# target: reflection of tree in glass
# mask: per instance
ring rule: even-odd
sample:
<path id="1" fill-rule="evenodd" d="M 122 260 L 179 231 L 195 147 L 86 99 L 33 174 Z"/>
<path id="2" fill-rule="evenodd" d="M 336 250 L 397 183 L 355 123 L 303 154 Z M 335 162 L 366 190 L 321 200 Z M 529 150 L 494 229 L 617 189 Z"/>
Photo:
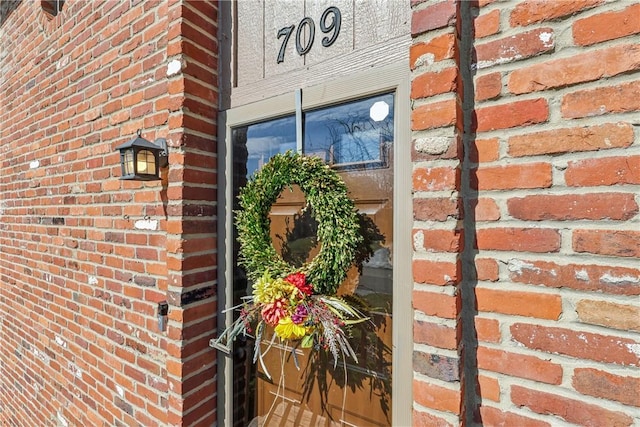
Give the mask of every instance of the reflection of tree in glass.
<path id="1" fill-rule="evenodd" d="M 330 164 L 337 164 L 362 163 L 375 161 L 384 162 L 387 156 L 388 144 L 393 138 L 393 123 L 390 119 L 380 122 L 376 122 L 371 119 L 355 113 L 350 113 L 347 118 L 334 118 L 324 125 L 329 133 L 326 142 L 330 155 Z"/>
<path id="2" fill-rule="evenodd" d="M 363 268 L 363 264 L 369 260 L 376 250 L 380 248 L 385 241 L 385 236 L 381 232 L 371 217 L 370 218 L 367 214 L 357 213 L 360 227 L 360 233 L 363 238 L 362 243 L 356 248 L 355 263 L 360 274 L 362 274 Z"/>

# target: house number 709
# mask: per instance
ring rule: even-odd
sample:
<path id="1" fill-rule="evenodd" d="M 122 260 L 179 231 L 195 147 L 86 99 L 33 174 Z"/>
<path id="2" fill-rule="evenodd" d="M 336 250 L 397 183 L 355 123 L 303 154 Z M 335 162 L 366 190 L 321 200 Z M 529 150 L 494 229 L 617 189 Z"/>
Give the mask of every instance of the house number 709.
<path id="1" fill-rule="evenodd" d="M 337 7 L 331 6 L 324 10 L 320 18 L 319 28 L 324 34 L 333 33 L 329 36 L 323 37 L 322 44 L 325 48 L 331 46 L 336 40 L 339 34 L 341 26 L 341 12 Z M 296 31 L 295 36 L 296 49 L 299 55 L 304 55 L 309 52 L 313 44 L 315 36 L 315 25 L 313 19 L 309 17 L 305 17 L 300 22 Z M 290 25 L 279 30 L 277 34 L 277 39 L 284 37 L 277 58 L 277 63 L 284 62 L 285 51 L 288 42 L 296 25 Z M 306 42 L 303 47 L 302 32 L 305 26 L 308 27 L 309 34 Z M 327 25 L 327 20 L 332 14 L 332 21 Z"/>

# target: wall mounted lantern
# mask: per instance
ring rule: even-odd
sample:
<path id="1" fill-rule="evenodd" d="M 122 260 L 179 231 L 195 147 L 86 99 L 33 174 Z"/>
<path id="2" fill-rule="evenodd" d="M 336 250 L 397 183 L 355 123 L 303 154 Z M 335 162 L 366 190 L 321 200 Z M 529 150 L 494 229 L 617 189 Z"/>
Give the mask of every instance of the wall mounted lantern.
<path id="1" fill-rule="evenodd" d="M 153 143 L 141 137 L 141 130 L 137 130 L 137 137 L 115 148 L 120 151 L 120 158 L 122 173 L 121 180 L 136 180 L 141 181 L 156 180 L 160 179 L 159 174 L 159 168 L 168 166 L 168 152 L 165 138 L 159 138 Z"/>

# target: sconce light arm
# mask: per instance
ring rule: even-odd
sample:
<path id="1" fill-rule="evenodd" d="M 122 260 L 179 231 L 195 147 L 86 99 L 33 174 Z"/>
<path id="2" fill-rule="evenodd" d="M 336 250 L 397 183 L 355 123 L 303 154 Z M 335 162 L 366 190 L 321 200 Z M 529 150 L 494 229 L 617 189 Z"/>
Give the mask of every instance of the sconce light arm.
<path id="1" fill-rule="evenodd" d="M 165 138 L 157 138 L 154 142 L 154 144 L 158 146 L 161 150 L 159 153 L 159 167 L 164 167 L 168 166 L 168 149 L 167 142 Z"/>

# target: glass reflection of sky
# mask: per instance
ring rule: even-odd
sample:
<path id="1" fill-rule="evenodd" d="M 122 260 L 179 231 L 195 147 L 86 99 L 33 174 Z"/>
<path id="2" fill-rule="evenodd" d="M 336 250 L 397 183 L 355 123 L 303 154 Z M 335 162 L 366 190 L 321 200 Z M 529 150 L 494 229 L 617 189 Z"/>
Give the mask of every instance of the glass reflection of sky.
<path id="1" fill-rule="evenodd" d="M 304 124 L 304 139 L 303 150 L 305 154 L 318 156 L 330 164 L 338 166 L 356 166 L 377 165 L 386 161 L 385 154 L 393 141 L 393 112 L 394 94 L 384 94 L 356 101 L 305 112 L 303 116 Z M 295 114 L 285 117 L 253 124 L 234 130 L 234 144 L 243 144 L 237 139 L 241 129 L 246 131 L 246 148 L 248 153 L 247 166 L 247 177 L 251 176 L 265 164 L 273 155 L 296 149 L 296 135 Z M 375 121 L 370 117 L 370 109 L 377 102 L 384 102 L 389 105 L 389 113 L 383 120 Z"/>
<path id="2" fill-rule="evenodd" d="M 247 176 L 252 176 L 254 172 L 258 170 L 274 155 L 278 153 L 283 153 L 289 150 L 296 151 L 296 133 L 295 116 L 293 115 L 260 123 L 249 125 L 247 131 L 247 140 L 246 145 L 248 153 L 247 168 Z"/>
<path id="3" fill-rule="evenodd" d="M 385 94 L 340 105 L 327 107 L 304 113 L 304 150 L 307 155 L 318 155 L 326 161 L 337 166 L 346 165 L 363 165 L 385 161 L 385 153 L 393 139 L 393 94 Z M 389 113 L 382 121 L 374 121 L 370 116 L 370 109 L 377 102 L 384 102 L 389 105 Z"/>

